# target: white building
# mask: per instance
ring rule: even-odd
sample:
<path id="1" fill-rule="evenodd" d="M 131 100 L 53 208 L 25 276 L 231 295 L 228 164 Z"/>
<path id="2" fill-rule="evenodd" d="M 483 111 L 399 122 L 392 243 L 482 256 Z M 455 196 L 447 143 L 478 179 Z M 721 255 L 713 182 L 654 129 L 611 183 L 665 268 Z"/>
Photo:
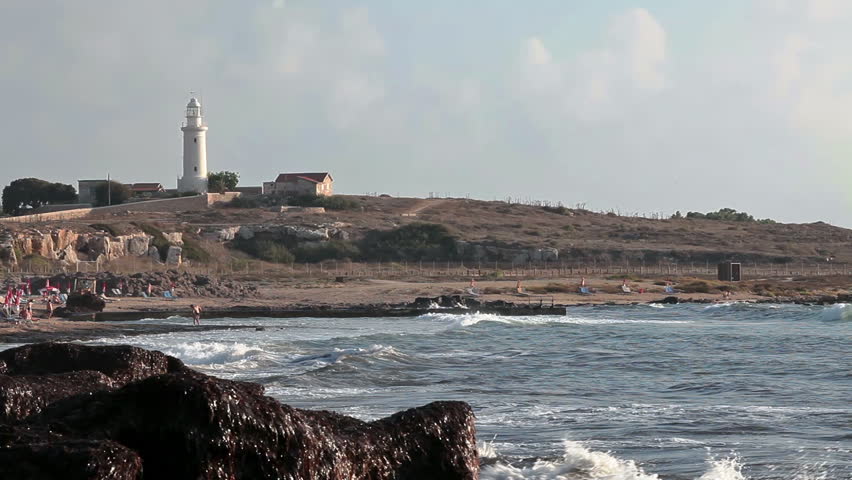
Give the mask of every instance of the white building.
<path id="1" fill-rule="evenodd" d="M 178 180 L 178 191 L 203 193 L 207 192 L 206 132 L 208 128 L 203 119 L 200 102 L 195 98 L 191 98 L 186 108 L 186 121 L 181 129 L 184 134 L 183 151 L 183 177 Z"/>

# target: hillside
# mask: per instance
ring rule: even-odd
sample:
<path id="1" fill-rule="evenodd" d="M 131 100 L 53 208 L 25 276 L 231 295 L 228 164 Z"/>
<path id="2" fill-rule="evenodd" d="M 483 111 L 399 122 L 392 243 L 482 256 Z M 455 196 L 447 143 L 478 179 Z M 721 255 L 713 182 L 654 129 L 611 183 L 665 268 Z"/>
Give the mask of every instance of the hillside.
<path id="1" fill-rule="evenodd" d="M 109 230 L 112 235 L 129 234 L 152 228 L 164 232 L 180 232 L 193 246 L 214 253 L 211 258 L 195 255 L 195 261 L 219 261 L 229 255 L 258 257 L 273 261 L 312 261 L 348 258 L 355 260 L 469 260 L 520 263 L 568 262 L 580 264 L 603 263 L 617 264 L 712 263 L 723 260 L 775 264 L 798 262 L 824 262 L 831 257 L 835 263 L 852 263 L 852 231 L 818 222 L 811 224 L 773 224 L 696 219 L 659 220 L 618 216 L 571 209 L 547 209 L 542 207 L 465 199 L 432 199 L 365 197 L 352 196 L 353 209 L 323 213 L 277 213 L 268 208 L 234 208 L 223 206 L 194 212 L 124 213 L 48 224 L 8 226 L 12 238 L 20 238 L 35 229 L 42 235 L 60 229 L 95 234 Z M 277 247 L 269 258 L 259 251 L 279 244 L 295 254 L 295 258 L 284 256 Z M 421 223 L 443 225 L 447 232 L 426 232 L 416 229 Z M 386 232 L 412 225 L 416 228 L 401 231 L 395 236 Z M 19 254 L 48 254 L 23 249 Z M 238 226 L 246 226 L 240 234 Z"/>

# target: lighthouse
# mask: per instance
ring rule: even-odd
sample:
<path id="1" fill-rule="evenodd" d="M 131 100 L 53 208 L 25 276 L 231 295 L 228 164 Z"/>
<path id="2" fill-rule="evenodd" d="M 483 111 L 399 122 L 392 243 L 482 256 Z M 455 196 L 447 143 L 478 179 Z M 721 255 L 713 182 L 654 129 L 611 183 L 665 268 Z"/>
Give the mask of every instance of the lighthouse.
<path id="1" fill-rule="evenodd" d="M 178 192 L 184 192 L 207 193 L 206 133 L 208 128 L 203 120 L 200 102 L 195 98 L 191 98 L 186 108 L 186 118 L 185 123 L 181 128 L 183 135 L 183 176 L 178 181 Z"/>

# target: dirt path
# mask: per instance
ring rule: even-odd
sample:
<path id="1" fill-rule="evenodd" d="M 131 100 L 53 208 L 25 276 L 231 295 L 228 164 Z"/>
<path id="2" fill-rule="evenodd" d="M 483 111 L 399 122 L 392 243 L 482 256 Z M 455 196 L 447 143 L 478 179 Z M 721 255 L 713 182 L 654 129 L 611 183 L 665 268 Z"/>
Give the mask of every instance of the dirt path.
<path id="1" fill-rule="evenodd" d="M 430 208 L 438 206 L 444 203 L 446 203 L 446 199 L 422 199 L 412 208 L 407 212 L 402 215 L 407 215 L 414 216 L 423 211 Z"/>

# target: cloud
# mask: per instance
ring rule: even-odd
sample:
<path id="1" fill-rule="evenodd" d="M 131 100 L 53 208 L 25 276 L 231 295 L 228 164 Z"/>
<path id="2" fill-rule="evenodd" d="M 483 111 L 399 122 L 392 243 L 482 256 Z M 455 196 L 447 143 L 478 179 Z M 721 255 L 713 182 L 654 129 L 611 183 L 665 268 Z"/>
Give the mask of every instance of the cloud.
<path id="1" fill-rule="evenodd" d="M 819 22 L 825 22 L 839 19 L 850 11 L 850 3 L 846 0 L 806 0 L 807 15 L 809 19 Z"/>
<path id="2" fill-rule="evenodd" d="M 603 28 L 601 46 L 564 58 L 556 58 L 539 35 L 525 39 L 522 60 L 522 77 L 520 81 L 521 95 L 526 95 L 544 102 L 543 107 L 551 109 L 556 105 L 565 113 L 584 120 L 595 121 L 619 114 L 625 106 L 645 96 L 660 92 L 666 88 L 667 35 L 660 23 L 646 9 L 631 9 L 613 18 L 609 24 Z"/>
<path id="3" fill-rule="evenodd" d="M 548 49 L 544 45 L 540 37 L 531 37 L 526 40 L 526 59 L 529 64 L 534 65 L 549 65 L 552 61 L 552 55 Z"/>
<path id="4" fill-rule="evenodd" d="M 666 59 L 667 43 L 666 32 L 656 19 L 645 9 L 637 8 L 629 11 L 617 20 L 612 28 L 612 36 L 621 40 L 620 50 L 626 52 L 626 57 L 629 64 L 629 73 L 634 84 L 641 89 L 655 91 L 665 87 L 666 79 L 663 70 Z"/>

